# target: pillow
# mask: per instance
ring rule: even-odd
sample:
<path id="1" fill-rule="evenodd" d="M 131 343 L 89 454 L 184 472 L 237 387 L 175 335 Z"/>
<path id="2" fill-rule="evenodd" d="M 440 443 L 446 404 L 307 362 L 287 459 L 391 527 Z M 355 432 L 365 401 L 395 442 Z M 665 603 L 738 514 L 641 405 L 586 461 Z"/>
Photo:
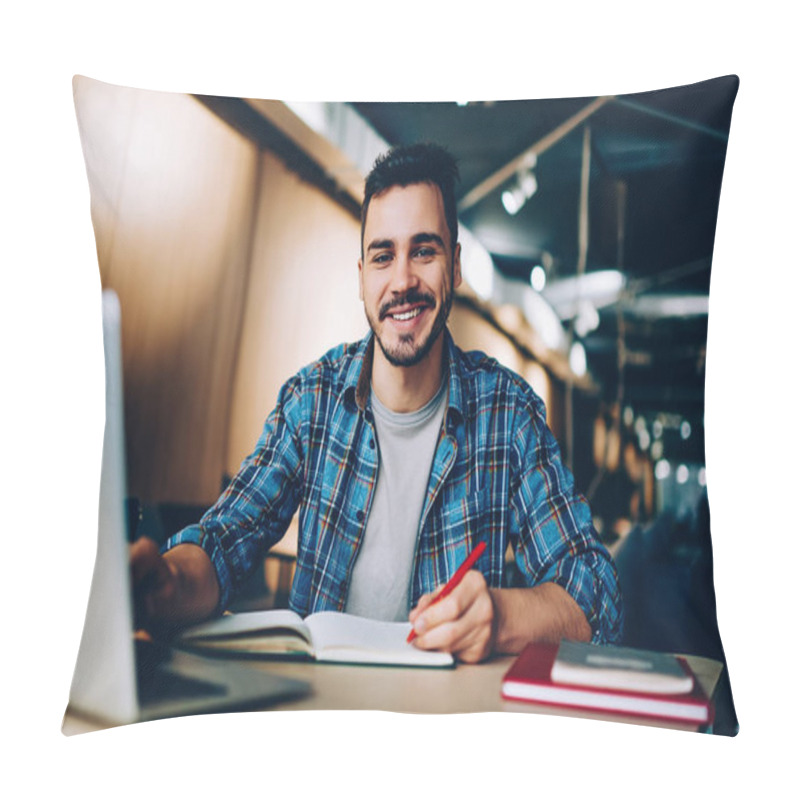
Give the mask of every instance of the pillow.
<path id="1" fill-rule="evenodd" d="M 464 284 L 455 292 L 449 327 L 462 350 L 482 350 L 525 380 L 540 396 L 565 463 L 592 509 L 595 528 L 616 563 L 626 621 L 620 644 L 713 659 L 722 664 L 713 732 L 733 735 L 738 728 L 715 610 L 703 429 L 705 350 L 714 231 L 737 77 L 729 76 L 687 86 L 633 95 L 467 103 L 291 103 L 146 91 L 75 77 L 75 102 L 91 195 L 91 207 L 102 286 L 115 292 L 121 308 L 129 527 L 162 543 L 204 514 L 251 451 L 285 380 L 337 343 L 359 341 L 367 330 L 357 286 L 363 177 L 387 146 L 426 140 L 446 146 L 459 160 L 458 212 Z M 273 564 L 252 573 L 232 603 L 233 611 L 286 602 L 286 569 L 298 547 L 295 518 Z M 510 560 L 503 579 L 511 587 L 523 578 Z"/>

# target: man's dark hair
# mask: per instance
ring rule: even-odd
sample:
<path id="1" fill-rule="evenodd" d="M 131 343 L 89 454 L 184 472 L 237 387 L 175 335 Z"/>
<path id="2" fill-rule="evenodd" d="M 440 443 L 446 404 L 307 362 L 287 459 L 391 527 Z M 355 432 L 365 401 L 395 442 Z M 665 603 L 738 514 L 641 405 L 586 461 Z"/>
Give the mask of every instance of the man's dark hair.
<path id="1" fill-rule="evenodd" d="M 361 235 L 363 259 L 363 239 L 367 213 L 372 197 L 394 186 L 404 187 L 415 183 L 430 183 L 439 187 L 443 199 L 445 217 L 451 239 L 451 247 L 453 251 L 458 240 L 458 225 L 455 192 L 455 184 L 459 177 L 456 159 L 446 150 L 437 144 L 425 142 L 411 145 L 396 146 L 377 158 L 366 180 L 364 198 L 361 211 Z"/>

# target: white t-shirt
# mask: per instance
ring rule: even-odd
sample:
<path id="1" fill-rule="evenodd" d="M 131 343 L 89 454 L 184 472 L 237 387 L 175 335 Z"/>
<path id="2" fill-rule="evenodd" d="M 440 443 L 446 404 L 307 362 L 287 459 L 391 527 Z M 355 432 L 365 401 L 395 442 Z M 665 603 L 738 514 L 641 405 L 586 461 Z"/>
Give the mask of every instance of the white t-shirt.
<path id="1" fill-rule="evenodd" d="M 406 621 L 409 613 L 409 586 L 422 510 L 445 408 L 446 384 L 444 380 L 437 394 L 421 409 L 408 413 L 397 413 L 386 408 L 372 391 L 371 399 L 379 451 L 379 465 L 377 482 L 366 528 L 353 571 L 345 611 L 361 616 L 392 621 Z"/>

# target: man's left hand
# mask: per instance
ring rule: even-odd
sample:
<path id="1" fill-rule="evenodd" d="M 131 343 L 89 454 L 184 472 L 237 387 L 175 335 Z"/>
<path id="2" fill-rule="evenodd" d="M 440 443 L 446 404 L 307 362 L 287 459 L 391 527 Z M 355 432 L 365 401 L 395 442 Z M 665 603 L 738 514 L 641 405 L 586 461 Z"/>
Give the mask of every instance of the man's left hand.
<path id="1" fill-rule="evenodd" d="M 418 604 L 410 613 L 409 619 L 416 633 L 414 644 L 422 649 L 432 649 L 450 651 L 461 662 L 476 663 L 488 657 L 493 651 L 496 634 L 496 614 L 493 600 L 483 575 L 478 570 L 471 570 L 453 591 L 439 602 L 432 603 L 438 592 L 422 595 Z"/>

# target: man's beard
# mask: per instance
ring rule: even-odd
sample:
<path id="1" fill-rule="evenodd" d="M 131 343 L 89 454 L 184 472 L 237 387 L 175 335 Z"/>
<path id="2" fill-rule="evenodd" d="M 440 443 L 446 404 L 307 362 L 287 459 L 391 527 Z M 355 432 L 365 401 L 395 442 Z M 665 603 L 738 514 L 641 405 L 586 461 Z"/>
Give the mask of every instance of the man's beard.
<path id="1" fill-rule="evenodd" d="M 429 336 L 418 344 L 414 345 L 414 334 L 405 335 L 400 337 L 399 342 L 394 348 L 390 348 L 381 338 L 377 330 L 378 326 L 367 312 L 366 316 L 378 343 L 386 359 L 394 367 L 410 367 L 420 363 L 430 352 L 434 344 L 445 327 L 452 304 L 452 292 L 447 292 L 434 321 Z M 430 294 L 412 290 L 388 303 L 384 304 L 379 311 L 379 319 L 382 320 L 392 309 L 403 305 L 423 302 L 429 307 L 435 307 L 435 298 Z"/>

